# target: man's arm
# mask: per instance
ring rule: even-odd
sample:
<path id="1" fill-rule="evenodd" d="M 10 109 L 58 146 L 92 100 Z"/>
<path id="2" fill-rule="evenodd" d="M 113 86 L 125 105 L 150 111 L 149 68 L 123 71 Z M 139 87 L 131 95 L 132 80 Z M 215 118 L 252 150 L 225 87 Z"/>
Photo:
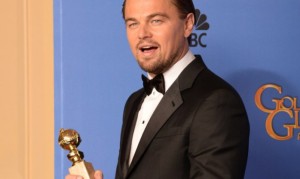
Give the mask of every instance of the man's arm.
<path id="1" fill-rule="evenodd" d="M 208 97 L 199 107 L 192 124 L 190 133 L 189 156 L 191 166 L 190 173 L 190 178 L 198 178 L 213 179 L 217 178 L 228 179 L 243 179 L 247 160 L 249 136 L 249 125 L 247 115 L 240 97 L 235 93 L 229 90 L 218 90 Z"/>

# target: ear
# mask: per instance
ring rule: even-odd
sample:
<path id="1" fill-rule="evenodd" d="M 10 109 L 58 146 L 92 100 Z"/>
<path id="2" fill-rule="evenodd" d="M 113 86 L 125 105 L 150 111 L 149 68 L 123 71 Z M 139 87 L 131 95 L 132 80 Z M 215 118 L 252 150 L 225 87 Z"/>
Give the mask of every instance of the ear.
<path id="1" fill-rule="evenodd" d="M 186 18 L 185 21 L 185 28 L 184 35 L 186 38 L 189 37 L 193 30 L 195 20 L 194 15 L 193 13 L 189 13 Z"/>

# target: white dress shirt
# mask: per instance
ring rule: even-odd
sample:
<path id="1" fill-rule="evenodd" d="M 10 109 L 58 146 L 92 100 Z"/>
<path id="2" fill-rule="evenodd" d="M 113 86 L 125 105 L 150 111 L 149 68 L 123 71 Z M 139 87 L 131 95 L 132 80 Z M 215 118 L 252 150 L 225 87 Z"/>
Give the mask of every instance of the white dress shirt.
<path id="1" fill-rule="evenodd" d="M 141 106 L 137 119 L 133 135 L 129 159 L 129 165 L 130 165 L 143 133 L 154 111 L 163 97 L 163 95 L 154 88 L 153 87 L 152 93 L 148 96 L 146 96 Z M 195 59 L 195 57 L 191 51 L 188 51 L 184 57 L 175 64 L 167 71 L 163 73 L 165 84 L 165 90 L 166 92 L 184 69 L 189 64 Z M 148 73 L 148 78 L 151 79 L 151 78 Z"/>

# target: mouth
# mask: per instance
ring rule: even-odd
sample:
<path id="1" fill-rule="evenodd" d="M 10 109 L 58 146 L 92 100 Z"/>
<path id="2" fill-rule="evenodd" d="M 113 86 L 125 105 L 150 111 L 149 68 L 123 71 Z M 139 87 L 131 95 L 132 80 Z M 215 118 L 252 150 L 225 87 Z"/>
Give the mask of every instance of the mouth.
<path id="1" fill-rule="evenodd" d="M 139 50 L 143 53 L 149 53 L 153 52 L 157 49 L 159 48 L 156 46 L 146 45 L 148 46 L 143 46 L 139 47 Z"/>

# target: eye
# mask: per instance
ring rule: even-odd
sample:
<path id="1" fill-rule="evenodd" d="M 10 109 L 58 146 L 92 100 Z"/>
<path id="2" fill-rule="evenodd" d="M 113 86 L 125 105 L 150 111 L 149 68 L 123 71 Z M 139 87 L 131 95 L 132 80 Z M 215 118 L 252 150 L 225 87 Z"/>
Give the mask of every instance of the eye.
<path id="1" fill-rule="evenodd" d="M 138 23 L 136 22 L 128 22 L 127 24 L 127 28 L 133 29 L 137 27 L 138 25 Z"/>
<path id="2" fill-rule="evenodd" d="M 156 25 L 160 25 L 163 21 L 159 19 L 153 19 L 151 22 L 151 24 Z"/>

